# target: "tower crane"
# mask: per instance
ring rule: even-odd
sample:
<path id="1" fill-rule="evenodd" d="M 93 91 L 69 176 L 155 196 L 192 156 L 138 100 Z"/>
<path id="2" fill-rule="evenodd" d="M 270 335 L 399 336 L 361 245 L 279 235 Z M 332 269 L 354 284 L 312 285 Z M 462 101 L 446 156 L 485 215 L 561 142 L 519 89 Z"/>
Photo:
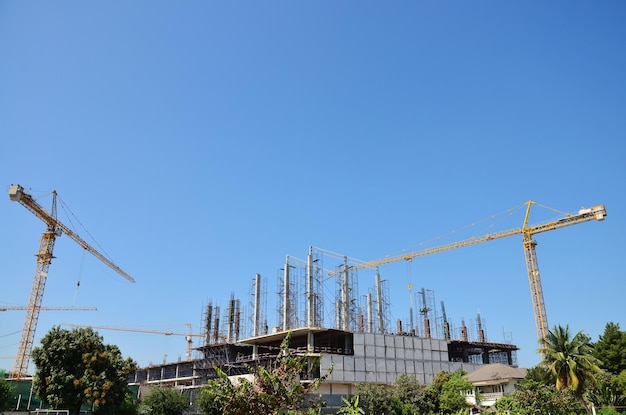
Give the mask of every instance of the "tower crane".
<path id="1" fill-rule="evenodd" d="M 64 307 L 44 306 L 40 306 L 39 309 L 46 311 L 97 311 L 97 307 Z M 0 312 L 6 311 L 23 310 L 27 310 L 29 306 L 0 306 Z"/>
<path id="2" fill-rule="evenodd" d="M 64 233 L 102 262 L 131 282 L 135 282 L 134 279 L 57 219 L 56 199 L 57 193 L 53 190 L 52 206 L 51 213 L 42 207 L 30 194 L 26 193 L 21 185 L 12 185 L 9 189 L 9 197 L 11 201 L 18 202 L 45 223 L 47 227 L 40 240 L 40 246 L 36 258 L 36 269 L 28 303 L 26 307 L 26 311 L 15 363 L 11 378 L 18 379 L 25 376 L 30 358 L 35 333 L 39 315 L 42 307 L 42 301 L 49 267 L 53 258 L 53 250 L 56 238 Z"/>
<path id="3" fill-rule="evenodd" d="M 532 205 L 536 203 L 530 199 L 526 204 L 525 218 L 521 227 L 484 235 L 408 253 L 368 261 L 356 264 L 351 269 L 375 268 L 383 265 L 401 261 L 410 261 L 415 258 L 438 253 L 516 235 L 522 235 L 523 243 L 535 322 L 538 339 L 541 349 L 549 331 L 545 305 L 535 248 L 537 243 L 532 239 L 534 235 L 589 221 L 596 220 L 600 221 L 604 220 L 607 214 L 604 204 L 597 205 L 590 208 L 581 208 L 577 214 L 571 214 L 557 220 L 537 225 L 530 226 L 528 222 Z"/>
<path id="4" fill-rule="evenodd" d="M 184 324 L 189 327 L 189 333 L 184 333 L 167 331 L 163 331 L 144 329 L 137 329 L 122 327 L 107 326 L 81 325 L 65 323 L 60 324 L 64 326 L 80 328 L 88 328 L 106 330 L 111 330 L 133 332 L 153 334 L 160 334 L 168 336 L 184 336 L 187 344 L 186 349 L 186 357 L 187 361 L 191 360 L 192 337 L 206 337 L 201 334 L 192 334 L 192 325 L 189 323 Z"/>

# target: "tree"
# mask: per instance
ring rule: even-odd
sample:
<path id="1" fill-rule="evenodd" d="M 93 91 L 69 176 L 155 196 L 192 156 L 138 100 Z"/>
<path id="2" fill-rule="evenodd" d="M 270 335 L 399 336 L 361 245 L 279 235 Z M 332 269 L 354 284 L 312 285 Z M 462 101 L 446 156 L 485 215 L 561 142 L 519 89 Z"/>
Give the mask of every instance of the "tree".
<path id="1" fill-rule="evenodd" d="M 218 378 L 208 382 L 206 387 L 202 389 L 197 401 L 198 410 L 205 415 L 215 415 L 245 413 L 247 408 L 243 406 L 249 403 L 247 399 L 242 400 L 241 405 L 237 405 L 238 398 L 237 389 L 229 379 L 225 373 L 218 368 L 215 368 L 218 374 Z M 245 385 L 239 384 L 243 387 Z"/>
<path id="2" fill-rule="evenodd" d="M 433 413 L 441 413 L 440 402 L 440 398 L 442 394 L 443 386 L 446 382 L 450 380 L 452 376 L 452 373 L 445 371 L 439 371 L 435 376 L 432 383 L 427 386 L 425 392 L 427 399 L 432 403 L 433 407 Z"/>
<path id="3" fill-rule="evenodd" d="M 155 388 L 151 390 L 141 403 L 139 412 L 143 414 L 156 415 L 181 415 L 189 409 L 189 403 L 186 397 L 180 393 L 180 391 L 174 388 L 163 387 L 161 388 Z"/>
<path id="4" fill-rule="evenodd" d="M 439 406 L 441 411 L 448 414 L 455 413 L 466 410 L 470 405 L 465 398 L 466 394 L 465 392 L 473 390 L 473 385 L 464 377 L 465 373 L 462 370 L 458 370 L 453 373 L 449 380 L 443 383 L 439 400 Z"/>
<path id="5" fill-rule="evenodd" d="M 307 395 L 317 390 L 320 384 L 328 375 L 314 376 L 319 369 L 320 359 L 311 357 L 307 355 L 293 355 L 289 349 L 291 334 L 288 334 L 282 342 L 279 354 L 273 362 L 267 367 L 256 366 L 253 370 L 253 381 L 242 378 L 235 384 L 231 383 L 226 374 L 217 368 L 218 379 L 209 381 L 207 386 L 202 390 L 198 399 L 198 406 L 201 412 L 206 415 L 233 415 L 256 414 L 270 415 L 299 413 L 303 407 L 319 407 L 323 402 L 305 402 Z M 315 378 L 308 382 L 302 382 L 302 378 Z"/>
<path id="6" fill-rule="evenodd" d="M 115 415 L 138 415 L 138 407 L 137 402 L 133 393 L 128 391 L 123 402 L 120 406 L 115 409 Z M 99 415 L 97 411 L 95 415 Z"/>
<path id="7" fill-rule="evenodd" d="M 581 398 L 586 385 L 594 383 L 594 375 L 602 370 L 598 367 L 599 361 L 592 354 L 593 348 L 590 342 L 590 338 L 581 331 L 577 333 L 574 337 L 570 337 L 569 327 L 556 326 L 551 330 L 549 330 L 547 337 L 544 341 L 544 348 L 541 350 L 543 354 L 543 361 L 549 368 L 555 377 L 556 381 L 555 386 L 557 390 L 571 389 L 577 397 Z"/>
<path id="8" fill-rule="evenodd" d="M 123 359 L 119 348 L 114 345 L 105 345 L 101 336 L 90 328 L 78 328 L 71 331 L 53 327 L 41 341 L 41 346 L 32 350 L 32 358 L 36 366 L 36 371 L 33 383 L 34 393 L 56 409 L 68 409 L 71 414 L 79 414 L 82 405 L 95 405 L 100 413 L 111 413 L 124 403 L 127 392 L 127 378 L 136 368 L 136 364 L 131 358 Z"/>
<path id="9" fill-rule="evenodd" d="M 606 372 L 597 376 L 597 381 L 595 386 L 588 394 L 589 400 L 594 403 L 597 408 L 607 408 L 614 409 L 618 407 L 626 406 L 626 391 L 620 383 L 619 377 L 608 372 Z"/>
<path id="10" fill-rule="evenodd" d="M 399 414 L 429 413 L 433 411 L 434 406 L 431 400 L 429 400 L 426 394 L 426 387 L 420 384 L 416 377 L 403 374 L 396 380 L 393 395 L 400 404 L 396 411 Z"/>
<path id="11" fill-rule="evenodd" d="M 4 378 L 4 373 L 1 379 L 0 377 L 0 411 L 8 410 L 13 407 L 14 402 L 14 398 L 13 391 L 11 386 Z"/>
<path id="12" fill-rule="evenodd" d="M 392 412 L 394 398 L 393 397 L 393 391 L 383 385 L 368 383 L 358 385 L 358 393 L 363 405 L 367 410 L 367 415 L 376 415 L 391 414 Z"/>
<path id="13" fill-rule="evenodd" d="M 524 415 L 541 415 L 545 414 L 562 415 L 585 412 L 581 404 L 570 389 L 566 389 L 562 391 L 556 391 L 554 382 L 547 383 L 537 379 L 537 375 L 542 371 L 538 371 L 530 377 L 528 375 L 516 386 L 516 390 L 510 395 L 504 396 L 496 401 L 496 408 L 499 414 Z"/>
<path id="14" fill-rule="evenodd" d="M 442 371 L 438 372 L 432 383 L 427 386 L 425 390 L 425 396 L 427 404 L 434 408 L 431 412 L 449 414 L 458 412 L 467 409 L 470 405 L 466 400 L 464 392 L 473 390 L 473 385 L 464 378 L 465 372 L 460 369 L 453 373 Z"/>
<path id="15" fill-rule="evenodd" d="M 595 343 L 594 347 L 593 356 L 601 362 L 600 365 L 603 369 L 615 375 L 617 375 L 626 369 L 626 332 L 620 330 L 619 323 L 610 322 L 606 324 L 604 334 L 599 336 L 599 340 Z"/>
<path id="16" fill-rule="evenodd" d="M 526 373 L 524 381 L 533 380 L 539 383 L 547 386 L 554 385 L 555 381 L 554 375 L 552 374 L 551 370 L 544 365 L 536 365 L 536 366 L 529 368 Z"/>
<path id="17" fill-rule="evenodd" d="M 344 406 L 341 407 L 337 412 L 337 414 L 342 415 L 365 415 L 365 411 L 359 406 L 359 394 L 354 397 L 342 397 L 342 401 L 344 402 Z"/>

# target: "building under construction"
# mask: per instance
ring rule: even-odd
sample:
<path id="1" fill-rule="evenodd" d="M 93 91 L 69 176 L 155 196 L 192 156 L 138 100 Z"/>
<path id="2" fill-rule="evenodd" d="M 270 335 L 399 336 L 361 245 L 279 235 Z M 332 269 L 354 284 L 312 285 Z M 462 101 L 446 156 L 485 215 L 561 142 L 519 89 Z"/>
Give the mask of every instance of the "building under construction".
<path id="1" fill-rule="evenodd" d="M 320 373 L 324 373 L 332 366 L 332 372 L 318 391 L 331 407 L 341 405 L 341 397 L 356 392 L 356 384 L 365 383 L 391 384 L 402 374 L 414 376 L 423 384 L 429 384 L 439 371 L 454 371 L 460 368 L 468 372 L 474 371 L 478 365 L 496 363 L 516 366 L 516 345 L 488 342 L 481 315 L 467 327 L 463 320 L 459 328 L 448 322 L 443 301 L 436 307 L 433 291 L 422 289 L 411 297 L 409 322 L 390 322 L 388 284 L 376 273 L 374 285 L 365 295 L 359 296 L 357 272 L 352 270 L 348 259 L 311 246 L 306 261 L 288 256 L 277 281 L 276 325 L 269 326 L 266 311 L 266 281 L 257 274 L 250 284 L 248 305 L 242 308 L 241 301 L 232 294 L 225 311 L 209 302 L 204 311 L 203 345 L 195 349 L 200 357 L 178 362 L 139 368 L 130 381 L 141 386 L 168 385 L 193 389 L 201 386 L 217 376 L 216 367 L 231 376 L 248 374 L 251 367 L 275 358 L 287 333 L 291 333 L 290 347 L 293 353 L 321 357 Z M 342 262 L 330 270 L 322 265 L 329 259 Z M 324 286 L 329 280 L 335 285 L 333 291 Z M 329 291 L 335 294 L 329 301 L 323 294 Z"/>

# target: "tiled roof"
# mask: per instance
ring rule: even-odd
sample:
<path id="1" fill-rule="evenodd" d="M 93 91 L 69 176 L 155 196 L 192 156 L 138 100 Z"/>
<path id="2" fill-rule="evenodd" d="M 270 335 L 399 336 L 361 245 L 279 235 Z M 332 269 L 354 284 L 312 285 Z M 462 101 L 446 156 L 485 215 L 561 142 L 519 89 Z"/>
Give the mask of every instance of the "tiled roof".
<path id="1" fill-rule="evenodd" d="M 488 364 L 467 375 L 467 378 L 470 383 L 486 382 L 499 380 L 522 379 L 526 376 L 527 369 L 513 367 L 498 363 L 494 364 Z"/>

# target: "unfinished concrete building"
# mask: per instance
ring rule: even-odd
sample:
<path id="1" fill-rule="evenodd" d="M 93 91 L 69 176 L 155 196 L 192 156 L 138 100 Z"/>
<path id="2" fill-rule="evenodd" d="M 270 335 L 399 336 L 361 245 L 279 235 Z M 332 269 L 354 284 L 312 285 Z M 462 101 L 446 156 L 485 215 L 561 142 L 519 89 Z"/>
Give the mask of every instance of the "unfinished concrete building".
<path id="1" fill-rule="evenodd" d="M 290 346 L 294 353 L 321 357 L 321 374 L 333 366 L 332 372 L 318 391 L 331 408 L 341 406 L 341 397 L 355 393 L 358 383 L 392 384 L 402 374 L 414 376 L 423 384 L 429 384 L 439 371 L 454 371 L 460 368 L 471 373 L 482 364 L 501 363 L 516 367 L 516 346 L 509 343 L 492 343 L 487 340 L 482 319 L 478 314 L 476 322 L 469 330 L 464 321 L 459 328 L 454 328 L 446 315 L 444 304 L 437 310 L 433 292 L 422 288 L 417 295 L 418 313 L 414 319 L 412 303 L 410 322 L 396 321 L 394 331 L 390 329 L 388 288 L 377 271 L 373 288 L 367 290 L 367 294 L 359 298 L 356 273 L 352 272 L 347 258 L 310 247 L 306 261 L 288 256 L 278 280 L 277 323 L 269 328 L 264 307 L 266 292 L 262 277 L 256 274 L 250 288 L 250 310 L 247 316 L 242 316 L 240 301 L 232 294 L 223 317 L 219 308 L 208 303 L 204 316 L 204 345 L 196 349 L 201 354 L 200 358 L 138 369 L 130 382 L 144 386 L 169 385 L 192 389 L 200 387 L 217 376 L 215 367 L 230 375 L 248 374 L 251 366 L 262 364 L 276 357 L 285 335 L 290 332 L 292 336 Z M 331 271 L 323 267 L 324 257 L 330 257 L 342 263 Z M 332 280 L 336 288 L 330 291 L 323 283 Z M 324 291 L 334 293 L 334 298 L 324 298 Z"/>

